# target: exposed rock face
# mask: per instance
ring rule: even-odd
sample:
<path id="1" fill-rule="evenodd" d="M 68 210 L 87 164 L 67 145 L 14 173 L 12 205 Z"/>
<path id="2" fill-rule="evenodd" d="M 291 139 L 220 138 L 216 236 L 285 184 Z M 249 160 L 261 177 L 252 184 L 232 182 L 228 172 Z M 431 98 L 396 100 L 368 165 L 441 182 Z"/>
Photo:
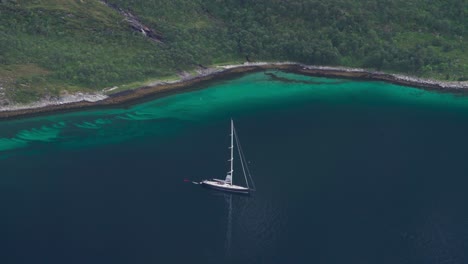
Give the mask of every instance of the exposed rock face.
<path id="1" fill-rule="evenodd" d="M 140 21 L 138 17 L 128 11 L 124 10 L 116 5 L 108 2 L 107 0 L 101 0 L 101 2 L 113 9 L 119 12 L 125 19 L 125 20 L 130 26 L 133 30 L 140 32 L 147 37 L 153 41 L 159 43 L 163 43 L 163 35 L 153 29 L 145 25 Z"/>

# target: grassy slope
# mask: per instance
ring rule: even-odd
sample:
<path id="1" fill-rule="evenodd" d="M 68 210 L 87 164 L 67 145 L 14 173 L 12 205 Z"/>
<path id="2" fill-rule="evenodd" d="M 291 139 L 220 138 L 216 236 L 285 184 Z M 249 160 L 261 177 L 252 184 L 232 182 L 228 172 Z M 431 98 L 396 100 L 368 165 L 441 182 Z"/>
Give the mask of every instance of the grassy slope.
<path id="1" fill-rule="evenodd" d="M 0 38 L 2 44 L 0 48 L 0 72 L 6 73 L 13 78 L 5 79 L 2 73 L 1 80 L 8 89 L 7 93 L 9 97 L 19 101 L 27 101 L 44 94 L 57 95 L 63 88 L 69 91 L 101 89 L 104 87 L 140 79 L 149 76 L 160 76 L 168 74 L 173 71 L 164 60 L 163 48 L 157 47 L 142 36 L 131 31 L 118 13 L 97 1 L 43 0 L 24 3 L 3 5 L 1 9 Z M 33 70 L 17 72 L 14 70 L 25 65 L 34 65 Z"/>
<path id="2" fill-rule="evenodd" d="M 109 1 L 139 16 L 141 20 L 164 36 L 164 44 L 154 43 L 130 28 L 116 11 L 96 0 L 32 0 L 28 1 L 0 0 L 0 85 L 6 89 L 7 96 L 15 101 L 24 102 L 47 96 L 56 96 L 62 91 L 88 91 L 145 80 L 151 78 L 163 78 L 181 70 L 193 69 L 199 64 L 207 65 L 232 61 L 255 60 L 292 60 L 306 63 L 365 67 L 429 77 L 454 80 L 468 77 L 468 35 L 468 4 L 462 0 L 391 0 L 384 1 L 358 0 L 258 0 L 254 1 L 240 0 L 113 0 Z"/>

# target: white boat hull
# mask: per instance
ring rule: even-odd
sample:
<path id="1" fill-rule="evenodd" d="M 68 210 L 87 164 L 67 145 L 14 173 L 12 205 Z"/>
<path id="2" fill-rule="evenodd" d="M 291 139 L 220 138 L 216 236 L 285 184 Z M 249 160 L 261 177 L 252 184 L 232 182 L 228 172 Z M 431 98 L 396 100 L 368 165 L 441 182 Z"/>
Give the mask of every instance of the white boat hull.
<path id="1" fill-rule="evenodd" d="M 199 183 L 205 187 L 221 191 L 243 194 L 248 194 L 250 193 L 250 189 L 242 186 L 227 184 L 222 180 L 205 180 Z"/>

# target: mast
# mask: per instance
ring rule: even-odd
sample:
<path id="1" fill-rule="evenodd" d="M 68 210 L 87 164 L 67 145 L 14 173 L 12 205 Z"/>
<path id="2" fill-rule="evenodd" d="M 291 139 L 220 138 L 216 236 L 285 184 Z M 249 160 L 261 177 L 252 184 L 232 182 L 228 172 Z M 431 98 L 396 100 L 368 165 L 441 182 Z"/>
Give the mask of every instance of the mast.
<path id="1" fill-rule="evenodd" d="M 230 149 L 230 153 L 231 157 L 229 161 L 230 161 L 230 170 L 227 174 L 225 181 L 226 184 L 231 185 L 232 185 L 233 167 L 233 146 L 234 128 L 233 121 L 231 118 L 231 135 L 230 133 L 231 139 L 231 144 L 229 148 Z"/>
<path id="2" fill-rule="evenodd" d="M 233 144 L 234 132 L 234 126 L 232 118 L 231 121 L 231 142 L 230 151 L 231 156 L 230 173 L 231 176 L 230 183 L 232 186 L 233 169 L 233 146 L 234 148 Z"/>

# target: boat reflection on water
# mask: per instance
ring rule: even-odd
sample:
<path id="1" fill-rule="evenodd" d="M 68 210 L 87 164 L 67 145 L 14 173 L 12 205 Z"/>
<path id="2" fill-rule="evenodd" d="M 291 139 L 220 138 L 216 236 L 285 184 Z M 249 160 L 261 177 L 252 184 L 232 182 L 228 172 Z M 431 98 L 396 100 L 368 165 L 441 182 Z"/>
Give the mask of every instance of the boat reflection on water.
<path id="1" fill-rule="evenodd" d="M 227 226 L 226 231 L 225 250 L 225 257 L 230 259 L 231 255 L 231 251 L 232 233 L 232 194 L 224 194 L 225 202 L 226 200 L 227 214 Z"/>
<path id="2" fill-rule="evenodd" d="M 209 193 L 215 197 L 219 197 L 224 200 L 226 208 L 226 219 L 225 223 L 226 227 L 224 247 L 224 256 L 226 260 L 232 260 L 233 256 L 232 254 L 233 232 L 236 226 L 242 225 L 242 223 L 237 221 L 243 221 L 247 219 L 240 219 L 241 216 L 245 215 L 245 211 L 251 202 L 252 197 L 250 196 L 236 195 L 238 194 L 220 192 L 212 189 Z"/>

